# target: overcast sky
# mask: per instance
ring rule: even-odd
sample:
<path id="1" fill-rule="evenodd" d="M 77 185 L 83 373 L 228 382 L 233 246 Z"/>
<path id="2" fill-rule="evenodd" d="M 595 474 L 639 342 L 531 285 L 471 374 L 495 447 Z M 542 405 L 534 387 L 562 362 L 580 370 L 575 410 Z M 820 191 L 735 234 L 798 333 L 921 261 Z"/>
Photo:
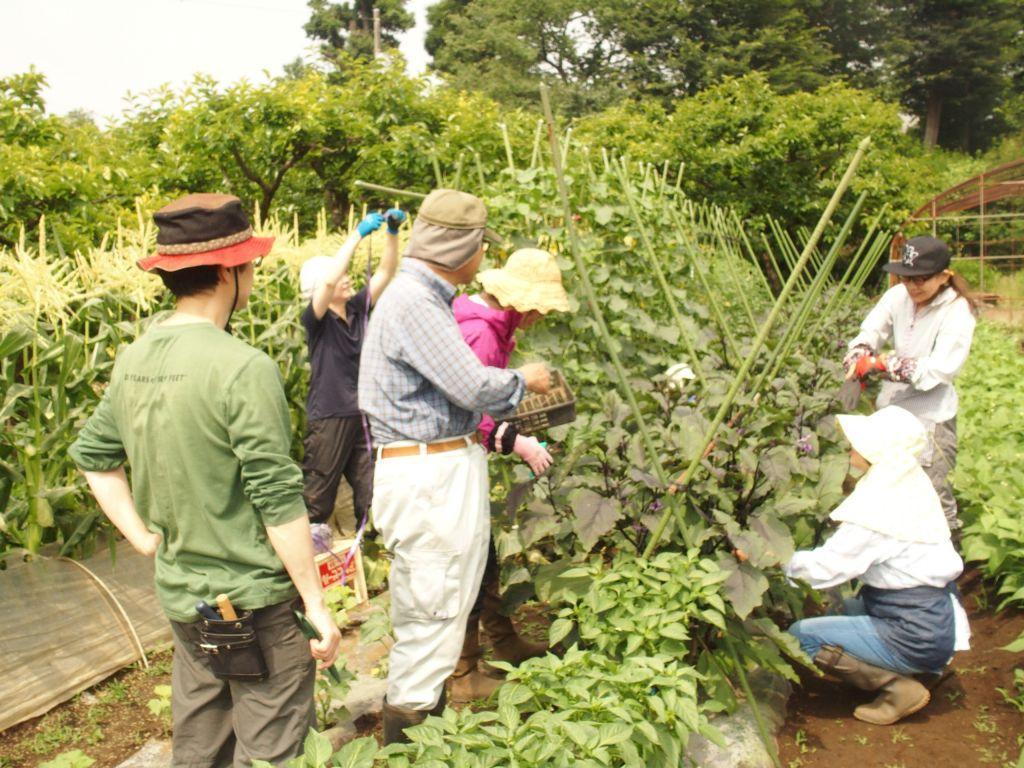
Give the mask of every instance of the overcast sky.
<path id="1" fill-rule="evenodd" d="M 264 80 L 263 69 L 280 75 L 283 65 L 300 56 L 312 61 L 316 47 L 301 30 L 310 13 L 305 0 L 0 0 L 0 77 L 27 70 L 32 64 L 47 77 L 49 85 L 45 95 L 48 111 L 59 114 L 82 108 L 100 117 L 117 115 L 123 109 L 125 93 L 144 91 L 166 83 L 181 87 L 197 72 L 208 73 L 219 81 Z M 401 48 L 412 72 L 422 72 L 428 58 L 423 46 L 426 7 L 436 0 L 408 0 L 407 7 L 416 14 L 417 26 L 403 37 Z"/>

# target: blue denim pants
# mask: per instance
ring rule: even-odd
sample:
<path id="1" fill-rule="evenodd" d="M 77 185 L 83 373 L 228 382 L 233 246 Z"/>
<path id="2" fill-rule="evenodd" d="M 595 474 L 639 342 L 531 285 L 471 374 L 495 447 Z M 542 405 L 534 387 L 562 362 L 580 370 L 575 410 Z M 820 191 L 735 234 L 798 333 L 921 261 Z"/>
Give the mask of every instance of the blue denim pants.
<path id="1" fill-rule="evenodd" d="M 789 627 L 788 632 L 796 637 L 803 651 L 813 659 L 824 645 L 838 646 L 850 655 L 871 665 L 895 671 L 902 674 L 910 674 L 935 671 L 912 668 L 890 651 L 875 628 L 872 618 L 866 614 L 861 598 L 849 598 L 844 601 L 844 615 L 825 616 L 800 620 Z"/>

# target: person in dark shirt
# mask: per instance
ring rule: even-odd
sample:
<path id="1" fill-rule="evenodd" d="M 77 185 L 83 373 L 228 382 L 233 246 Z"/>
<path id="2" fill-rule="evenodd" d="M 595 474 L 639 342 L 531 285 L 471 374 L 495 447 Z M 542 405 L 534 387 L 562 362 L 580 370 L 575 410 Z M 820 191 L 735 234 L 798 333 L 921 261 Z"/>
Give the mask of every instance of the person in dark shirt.
<path id="1" fill-rule="evenodd" d="M 401 210 L 391 209 L 385 214 L 369 213 L 351 234 L 334 257 L 315 257 L 304 264 L 300 276 L 302 295 L 310 301 L 301 318 L 306 334 L 311 373 L 307 402 L 307 426 L 303 467 L 305 500 L 310 520 L 315 523 L 326 523 L 331 519 L 341 478 L 345 477 L 353 491 L 354 512 L 357 522 L 367 512 L 372 494 L 372 468 L 357 399 L 359 364 L 368 312 L 396 273 L 398 254 L 398 227 L 407 216 Z M 362 239 L 381 227 L 387 221 L 387 234 L 383 255 L 367 286 L 354 294 L 348 269 L 352 256 Z"/>

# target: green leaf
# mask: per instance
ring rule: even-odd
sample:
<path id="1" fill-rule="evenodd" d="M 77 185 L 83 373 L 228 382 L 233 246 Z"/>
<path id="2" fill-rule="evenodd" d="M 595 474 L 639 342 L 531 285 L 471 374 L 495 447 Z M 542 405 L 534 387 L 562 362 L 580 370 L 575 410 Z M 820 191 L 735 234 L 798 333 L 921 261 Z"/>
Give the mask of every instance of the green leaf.
<path id="1" fill-rule="evenodd" d="M 1006 645 L 1001 647 L 1000 650 L 1016 653 L 1024 652 L 1024 632 L 1022 632 L 1017 639 Z"/>
<path id="2" fill-rule="evenodd" d="M 621 506 L 617 500 L 602 496 L 588 489 L 580 489 L 572 494 L 570 498 L 575 515 L 574 528 L 583 548 L 589 551 L 605 533 L 609 531 L 622 516 Z"/>
<path id="3" fill-rule="evenodd" d="M 330 742 L 327 737 L 311 728 L 304 742 L 304 756 L 309 768 L 323 768 L 331 757 L 333 749 Z"/>
<path id="4" fill-rule="evenodd" d="M 739 563 L 730 555 L 723 553 L 718 563 L 721 569 L 729 573 L 729 578 L 724 582 L 723 587 L 726 595 L 737 615 L 742 619 L 747 617 L 753 609 L 761 605 L 763 601 L 763 595 L 768 590 L 769 584 L 767 579 L 763 574 L 748 563 Z"/>
<path id="5" fill-rule="evenodd" d="M 554 646 L 566 637 L 572 630 L 574 626 L 574 622 L 568 619 L 562 618 L 557 618 L 551 625 L 549 629 L 549 636 L 548 640 L 549 646 Z"/>
<path id="6" fill-rule="evenodd" d="M 750 531 L 759 536 L 764 544 L 764 551 L 765 561 L 754 563 L 757 567 L 768 567 L 788 562 L 795 551 L 792 537 L 787 526 L 770 513 L 763 513 L 756 516 L 749 521 Z"/>

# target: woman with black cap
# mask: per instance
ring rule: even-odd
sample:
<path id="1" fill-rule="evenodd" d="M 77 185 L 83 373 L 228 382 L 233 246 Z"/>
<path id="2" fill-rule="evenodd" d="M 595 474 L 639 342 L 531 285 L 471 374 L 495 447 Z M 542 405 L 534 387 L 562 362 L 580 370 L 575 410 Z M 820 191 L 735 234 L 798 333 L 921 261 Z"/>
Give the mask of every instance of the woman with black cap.
<path id="1" fill-rule="evenodd" d="M 900 260 L 887 263 L 882 269 L 898 277 L 899 283 L 888 290 L 862 323 L 859 334 L 849 343 L 849 351 L 843 362 L 848 379 L 864 378 L 877 371 L 884 379 L 876 406 L 897 405 L 916 415 L 933 433 L 931 450 L 922 458 L 922 465 L 939 496 L 948 526 L 957 540 L 961 526 L 949 476 L 955 465 L 957 450 L 956 419 L 959 398 L 952 383 L 968 358 L 976 320 L 976 305 L 969 295 L 966 282 L 950 270 L 950 252 L 945 243 L 929 235 L 910 238 L 902 247 Z M 878 354 L 889 341 L 893 345 L 892 353 Z"/>

